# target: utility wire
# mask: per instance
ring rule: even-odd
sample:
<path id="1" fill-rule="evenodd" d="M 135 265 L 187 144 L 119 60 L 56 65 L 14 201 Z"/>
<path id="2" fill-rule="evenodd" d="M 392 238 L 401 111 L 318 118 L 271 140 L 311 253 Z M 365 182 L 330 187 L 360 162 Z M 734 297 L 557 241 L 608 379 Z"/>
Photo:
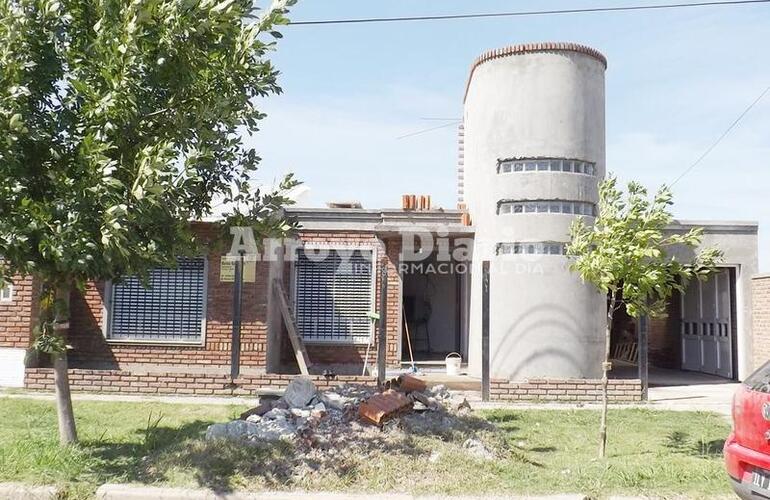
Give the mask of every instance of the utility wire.
<path id="1" fill-rule="evenodd" d="M 399 140 L 410 137 L 418 135 L 432 131 L 448 127 L 460 124 L 462 120 L 457 120 L 452 122 L 451 122 L 437 126 L 424 129 L 414 132 L 409 133 L 398 137 L 395 139 Z"/>
<path id="2" fill-rule="evenodd" d="M 288 25 L 320 25 L 343 24 L 378 23 L 393 22 L 428 21 L 509 17 L 538 16 L 568 14 L 614 12 L 674 9 L 694 7 L 726 6 L 737 5 L 769 3 L 770 0 L 729 0 L 727 1 L 709 1 L 686 3 L 641 5 L 634 5 L 615 7 L 605 7 L 527 11 L 499 12 L 444 15 L 409 16 L 366 18 L 337 19 L 298 21 L 291 21 Z"/>
<path id="3" fill-rule="evenodd" d="M 770 85 L 759 94 L 759 95 L 730 125 L 717 139 L 717 140 L 708 147 L 701 156 L 686 169 L 674 180 L 670 186 L 672 187 L 680 180 L 690 172 L 717 147 L 717 146 L 738 124 L 749 112 L 755 105 L 759 103 L 762 99 L 770 90 Z"/>

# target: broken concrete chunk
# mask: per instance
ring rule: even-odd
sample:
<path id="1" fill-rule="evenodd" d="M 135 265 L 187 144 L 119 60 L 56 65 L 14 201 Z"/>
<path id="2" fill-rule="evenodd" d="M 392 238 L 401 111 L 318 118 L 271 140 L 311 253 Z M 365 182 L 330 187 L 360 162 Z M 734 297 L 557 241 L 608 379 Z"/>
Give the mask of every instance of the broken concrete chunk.
<path id="1" fill-rule="evenodd" d="M 250 436 L 251 441 L 255 442 L 262 441 L 267 441 L 272 442 L 284 439 L 289 439 L 294 438 L 297 430 L 296 426 L 287 420 L 283 419 L 275 420 L 263 420 L 256 426 L 254 431 Z"/>
<path id="2" fill-rule="evenodd" d="M 336 392 L 328 392 L 322 393 L 320 398 L 322 403 L 327 407 L 336 409 L 342 411 L 349 405 L 353 403 L 353 400 Z"/>
<path id="3" fill-rule="evenodd" d="M 274 408 L 263 415 L 263 419 L 272 420 L 285 419 L 289 418 L 292 414 L 290 410 L 278 408 Z"/>
<path id="4" fill-rule="evenodd" d="M 245 420 L 249 422 L 255 423 L 259 423 L 262 419 L 261 415 L 253 414 L 251 415 L 247 416 Z"/>
<path id="5" fill-rule="evenodd" d="M 292 408 L 290 411 L 293 416 L 300 418 L 307 418 L 310 416 L 311 412 L 310 410 L 298 408 Z"/>
<path id="6" fill-rule="evenodd" d="M 228 440 L 243 440 L 253 435 L 257 432 L 257 424 L 241 420 L 237 420 L 224 424 L 213 424 L 207 429 L 206 436 L 207 440 L 225 439 Z"/>
<path id="7" fill-rule="evenodd" d="M 304 408 L 318 393 L 317 389 L 312 380 L 306 377 L 297 377 L 289 383 L 285 391 L 283 398 L 290 407 L 295 408 Z"/>
<path id="8" fill-rule="evenodd" d="M 259 416 L 263 415 L 271 410 L 273 406 L 273 402 L 264 402 L 266 403 L 261 403 L 256 407 L 246 411 L 240 415 L 240 420 L 248 420 L 248 417 L 254 415 Z"/>
<path id="9" fill-rule="evenodd" d="M 495 459 L 494 453 L 480 440 L 476 438 L 469 438 L 462 444 L 463 448 L 468 450 L 471 454 L 477 458 L 484 460 L 491 460 Z"/>

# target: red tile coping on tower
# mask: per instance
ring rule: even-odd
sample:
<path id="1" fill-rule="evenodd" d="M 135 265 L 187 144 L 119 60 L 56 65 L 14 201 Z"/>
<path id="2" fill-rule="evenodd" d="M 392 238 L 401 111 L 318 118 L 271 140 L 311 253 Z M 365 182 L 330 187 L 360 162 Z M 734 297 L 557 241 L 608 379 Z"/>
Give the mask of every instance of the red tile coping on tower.
<path id="1" fill-rule="evenodd" d="M 519 44 L 491 50 L 482 54 L 472 63 L 469 76 L 466 85 L 464 100 L 467 96 L 471 81 L 476 68 L 480 65 L 488 61 L 499 58 L 530 53 L 544 52 L 563 51 L 575 52 L 587 55 L 596 59 L 602 63 L 606 69 L 607 65 L 607 59 L 602 53 L 595 49 L 584 45 L 570 42 L 542 42 L 538 43 Z"/>

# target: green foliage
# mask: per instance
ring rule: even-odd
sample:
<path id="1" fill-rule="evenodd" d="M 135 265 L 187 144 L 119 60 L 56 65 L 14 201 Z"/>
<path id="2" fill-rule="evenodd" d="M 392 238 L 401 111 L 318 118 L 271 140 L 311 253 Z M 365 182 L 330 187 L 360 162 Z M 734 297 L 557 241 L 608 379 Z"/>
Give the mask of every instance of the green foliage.
<path id="1" fill-rule="evenodd" d="M 279 209 L 287 201 L 281 193 L 253 193 L 248 182 L 260 159 L 240 138 L 255 131 L 264 114 L 257 109 L 258 99 L 281 91 L 276 82 L 277 73 L 265 55 L 274 48 L 275 27 L 286 23 L 285 13 L 294 0 L 277 0 L 260 15 L 252 0 L 0 0 L 0 219 L 0 278 L 18 273 L 36 275 L 46 283 L 82 285 L 86 280 L 145 274 L 152 267 L 175 264 L 175 256 L 195 253 L 197 244 L 188 223 L 211 214 L 215 200 L 234 202 L 234 212 L 227 218 L 275 231 L 287 228 Z M 281 190 L 297 184 L 291 177 L 281 185 Z"/>
<path id="2" fill-rule="evenodd" d="M 592 283 L 603 293 L 621 292 L 627 312 L 634 317 L 659 314 L 674 290 L 683 291 L 688 281 L 694 278 L 704 279 L 712 273 L 722 257 L 722 252 L 713 248 L 705 249 L 685 262 L 669 254 L 674 246 L 680 248 L 680 255 L 686 255 L 700 244 L 702 237 L 702 228 L 695 228 L 683 234 L 667 232 L 666 227 L 674 221 L 669 207 L 673 204 L 671 191 L 663 185 L 650 200 L 647 190 L 637 182 L 628 183 L 627 195 L 620 190 L 614 177 L 610 177 L 600 185 L 600 204 L 598 217 L 593 225 L 589 225 L 581 218 L 576 219 L 571 228 L 571 240 L 566 253 L 575 258 L 570 268 L 579 274 L 584 281 Z"/>

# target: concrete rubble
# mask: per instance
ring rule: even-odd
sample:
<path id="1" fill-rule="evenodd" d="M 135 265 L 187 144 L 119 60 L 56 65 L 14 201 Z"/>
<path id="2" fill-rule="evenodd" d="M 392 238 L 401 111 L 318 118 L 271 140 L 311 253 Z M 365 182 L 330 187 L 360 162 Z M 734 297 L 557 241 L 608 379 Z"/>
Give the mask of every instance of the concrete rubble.
<path id="1" fill-rule="evenodd" d="M 415 436 L 438 436 L 456 441 L 474 457 L 484 460 L 495 459 L 495 454 L 478 436 L 489 430 L 483 420 L 471 417 L 471 409 L 464 397 L 452 394 L 445 386 L 426 387 L 409 378 L 404 385 L 408 390 L 404 391 L 396 378 L 390 382 L 382 393 L 373 387 L 345 384 L 323 391 L 318 391 L 310 379 L 299 377 L 290 384 L 282 398 L 271 401 L 261 401 L 259 405 L 242 414 L 239 420 L 211 425 L 206 432 L 206 440 L 229 440 L 257 446 L 282 441 L 291 442 L 298 453 L 295 474 L 311 474 L 327 462 L 339 459 L 351 454 L 367 454 L 374 451 L 403 451 L 404 442 Z M 385 395 L 400 402 L 397 409 L 371 403 Z M 363 413 L 367 405 L 379 409 L 375 418 L 367 418 Z M 398 397 L 392 395 L 399 390 Z"/>

